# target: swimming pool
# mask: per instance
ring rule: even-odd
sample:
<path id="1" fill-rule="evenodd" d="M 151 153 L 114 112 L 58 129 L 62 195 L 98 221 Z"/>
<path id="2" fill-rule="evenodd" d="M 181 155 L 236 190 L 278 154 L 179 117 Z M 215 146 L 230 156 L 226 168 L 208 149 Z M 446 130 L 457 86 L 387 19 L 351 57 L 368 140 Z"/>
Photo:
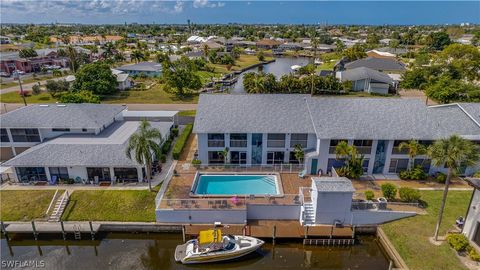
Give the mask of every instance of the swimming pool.
<path id="1" fill-rule="evenodd" d="M 195 195 L 280 195 L 279 188 L 278 179 L 277 175 L 265 174 L 198 174 L 192 190 Z"/>

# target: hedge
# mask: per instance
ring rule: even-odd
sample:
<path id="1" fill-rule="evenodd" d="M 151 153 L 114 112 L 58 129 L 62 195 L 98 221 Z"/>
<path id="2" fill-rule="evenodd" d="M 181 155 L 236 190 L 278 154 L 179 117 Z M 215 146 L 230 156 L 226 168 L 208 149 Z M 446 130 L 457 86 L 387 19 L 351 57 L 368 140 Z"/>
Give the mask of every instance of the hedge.
<path id="1" fill-rule="evenodd" d="M 193 128 L 193 124 L 187 124 L 184 130 L 178 138 L 174 146 L 173 150 L 172 155 L 175 160 L 178 160 L 183 149 L 191 133 Z"/>

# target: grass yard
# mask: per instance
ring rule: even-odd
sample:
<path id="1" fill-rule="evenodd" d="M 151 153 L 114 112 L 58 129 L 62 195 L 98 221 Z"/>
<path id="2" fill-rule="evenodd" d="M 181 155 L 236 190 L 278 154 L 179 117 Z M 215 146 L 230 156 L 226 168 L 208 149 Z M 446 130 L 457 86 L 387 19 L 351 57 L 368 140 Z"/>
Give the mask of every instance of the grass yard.
<path id="1" fill-rule="evenodd" d="M 55 190 L 2 190 L 0 193 L 0 219 L 3 221 L 30 221 L 34 219 L 43 218 L 46 211 L 55 192 Z"/>
<path id="2" fill-rule="evenodd" d="M 445 242 L 440 246 L 435 246 L 430 243 L 428 238 L 433 236 L 439 208 L 443 191 L 420 191 L 422 198 L 428 205 L 426 209 L 428 214 L 424 215 L 420 215 L 410 218 L 404 219 L 383 225 L 382 227 L 388 237 L 411 270 L 420 269 L 424 270 L 431 269 L 446 269 L 450 270 L 459 269 L 466 269 L 456 256 L 456 252 Z M 471 195 L 471 191 L 450 191 L 445 208 L 443 221 L 441 226 L 440 235 L 445 235 L 446 231 L 452 228 L 456 218 L 459 216 L 465 216 Z"/>
<path id="3" fill-rule="evenodd" d="M 113 97 L 105 97 L 102 101 L 102 103 L 109 103 L 113 104 L 117 103 L 126 104 L 136 103 L 141 104 L 162 104 L 185 103 L 198 103 L 198 95 L 193 95 L 181 99 L 174 94 L 176 93 L 168 93 L 163 90 L 163 85 L 157 84 L 146 90 L 130 90 L 122 92 Z"/>
<path id="4" fill-rule="evenodd" d="M 183 111 L 180 111 L 178 114 L 178 116 L 196 116 L 196 110 L 187 110 Z"/>
<path id="5" fill-rule="evenodd" d="M 318 71 L 323 70 L 333 70 L 334 68 L 334 66 L 337 60 L 333 60 L 329 61 L 326 61 L 322 64 L 318 66 L 317 66 L 316 70 Z"/>
<path id="6" fill-rule="evenodd" d="M 260 63 L 256 55 L 251 55 L 241 54 L 239 58 L 239 59 L 236 60 L 236 65 L 232 66 L 230 70 L 228 70 L 226 65 L 216 64 L 209 64 L 215 68 L 215 73 L 227 74 L 233 71 L 237 71 L 250 66 Z M 270 57 L 265 56 L 265 61 L 269 61 L 270 60 L 274 58 Z"/>
<path id="7" fill-rule="evenodd" d="M 34 103 L 52 103 L 57 102 L 57 99 L 52 97 L 50 94 L 43 92 L 45 93 L 41 93 L 38 95 L 30 95 L 26 97 L 27 104 Z M 16 92 L 8 92 L 10 93 L 1 94 L 0 97 L 0 102 L 9 103 L 23 103 L 23 100 L 20 94 Z"/>
<path id="8" fill-rule="evenodd" d="M 160 186 L 156 186 L 152 192 L 148 190 L 76 190 L 71 194 L 70 201 L 62 217 L 62 220 L 69 221 L 97 221 L 150 222 L 155 222 L 155 204 L 154 200 Z"/>

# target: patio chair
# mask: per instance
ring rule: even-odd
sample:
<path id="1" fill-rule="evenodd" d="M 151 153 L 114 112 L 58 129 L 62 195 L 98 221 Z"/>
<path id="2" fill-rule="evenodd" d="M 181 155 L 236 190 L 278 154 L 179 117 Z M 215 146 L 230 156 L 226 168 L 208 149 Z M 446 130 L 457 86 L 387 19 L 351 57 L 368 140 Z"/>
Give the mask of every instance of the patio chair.
<path id="1" fill-rule="evenodd" d="M 307 173 L 307 171 L 305 169 L 303 170 L 300 172 L 299 172 L 298 176 L 303 179 L 303 177 L 304 179 Z"/>

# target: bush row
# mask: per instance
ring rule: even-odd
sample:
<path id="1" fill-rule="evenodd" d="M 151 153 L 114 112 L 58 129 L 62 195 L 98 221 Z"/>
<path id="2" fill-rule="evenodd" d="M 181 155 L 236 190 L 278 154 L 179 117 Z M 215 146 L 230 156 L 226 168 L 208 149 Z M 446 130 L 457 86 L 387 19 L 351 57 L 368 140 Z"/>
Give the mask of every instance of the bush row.
<path id="1" fill-rule="evenodd" d="M 461 234 L 448 234 L 447 237 L 447 241 L 452 248 L 454 249 L 458 252 L 467 252 L 470 258 L 471 259 L 475 261 L 480 261 L 480 255 L 470 244 L 468 240 L 465 235 Z"/>
<path id="2" fill-rule="evenodd" d="M 191 133 L 193 128 L 193 124 L 187 124 L 184 130 L 178 138 L 174 146 L 173 150 L 172 155 L 175 160 L 178 160 L 183 149 Z"/>
<path id="3" fill-rule="evenodd" d="M 402 202 L 417 202 L 420 200 L 421 196 L 418 190 L 411 188 L 407 187 L 403 187 L 398 190 L 398 192 L 399 196 Z M 384 197 L 388 200 L 394 200 L 396 197 L 397 193 L 397 189 L 395 185 L 388 183 L 381 185 L 381 189 Z"/>

